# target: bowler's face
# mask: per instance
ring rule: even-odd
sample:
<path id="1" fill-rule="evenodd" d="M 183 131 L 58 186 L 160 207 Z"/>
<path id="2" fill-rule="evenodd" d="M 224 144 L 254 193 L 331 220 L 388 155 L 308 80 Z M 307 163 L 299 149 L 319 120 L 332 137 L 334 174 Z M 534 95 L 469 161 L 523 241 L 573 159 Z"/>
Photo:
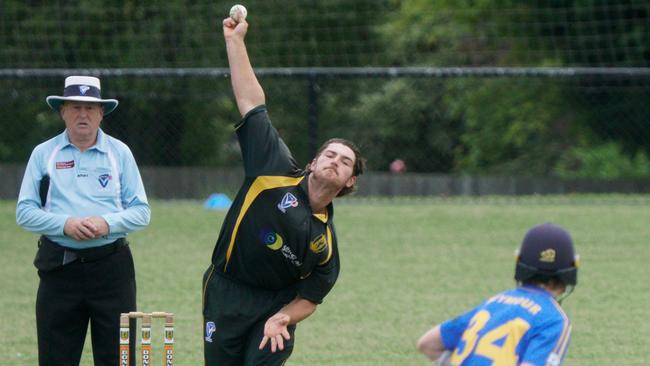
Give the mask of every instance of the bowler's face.
<path id="1" fill-rule="evenodd" d="M 331 143 L 311 162 L 311 169 L 316 178 L 321 180 L 328 181 L 336 186 L 340 189 L 354 185 L 356 179 L 353 175 L 355 160 L 355 153 L 347 146 L 340 143 Z"/>
<path id="2" fill-rule="evenodd" d="M 99 103 L 72 101 L 67 101 L 60 107 L 60 112 L 69 134 L 70 139 L 74 142 L 78 139 L 90 139 L 95 138 L 104 114 L 103 106 Z"/>

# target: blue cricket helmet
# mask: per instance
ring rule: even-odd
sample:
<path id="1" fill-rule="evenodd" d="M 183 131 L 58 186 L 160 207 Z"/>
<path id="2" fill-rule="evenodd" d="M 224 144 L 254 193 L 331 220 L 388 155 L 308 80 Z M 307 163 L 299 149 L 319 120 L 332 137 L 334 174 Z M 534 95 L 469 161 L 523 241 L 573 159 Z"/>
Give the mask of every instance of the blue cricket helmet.
<path id="1" fill-rule="evenodd" d="M 550 223 L 535 226 L 528 231 L 524 238 L 518 253 L 514 279 L 519 282 L 524 282 L 530 280 L 539 280 L 544 281 L 555 278 L 566 285 L 575 286 L 577 282 L 578 257 L 575 253 L 572 239 L 568 231 L 558 225 Z"/>

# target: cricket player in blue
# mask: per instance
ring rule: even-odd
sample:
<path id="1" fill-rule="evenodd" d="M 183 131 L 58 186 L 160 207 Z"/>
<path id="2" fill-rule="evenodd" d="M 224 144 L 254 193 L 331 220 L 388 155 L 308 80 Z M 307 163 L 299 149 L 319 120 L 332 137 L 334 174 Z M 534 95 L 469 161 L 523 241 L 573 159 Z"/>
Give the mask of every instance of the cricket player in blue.
<path id="1" fill-rule="evenodd" d="M 440 365 L 471 366 L 559 366 L 563 361 L 571 335 L 571 326 L 568 318 L 560 306 L 559 301 L 570 294 L 577 282 L 577 257 L 574 252 L 573 242 L 568 232 L 559 226 L 547 223 L 533 227 L 526 234 L 518 254 L 515 275 L 519 287 L 495 295 L 468 312 L 434 327 L 421 337 L 417 345 L 419 351 Z"/>
<path id="2" fill-rule="evenodd" d="M 59 135 L 35 147 L 28 162 L 19 195 L 16 213 L 17 223 L 28 231 L 41 234 L 34 263 L 40 279 L 36 302 L 36 319 L 40 365 L 79 365 L 89 323 L 91 328 L 94 364 L 108 366 L 118 363 L 119 323 L 120 312 L 136 311 L 136 291 L 134 263 L 126 239 L 127 233 L 143 228 L 149 223 L 150 210 L 139 171 L 130 149 L 122 142 L 104 133 L 99 127 L 104 117 L 116 108 L 118 100 L 101 98 L 99 78 L 84 76 L 71 76 L 65 79 L 64 96 L 50 96 L 45 100 L 64 120 L 66 129 Z"/>

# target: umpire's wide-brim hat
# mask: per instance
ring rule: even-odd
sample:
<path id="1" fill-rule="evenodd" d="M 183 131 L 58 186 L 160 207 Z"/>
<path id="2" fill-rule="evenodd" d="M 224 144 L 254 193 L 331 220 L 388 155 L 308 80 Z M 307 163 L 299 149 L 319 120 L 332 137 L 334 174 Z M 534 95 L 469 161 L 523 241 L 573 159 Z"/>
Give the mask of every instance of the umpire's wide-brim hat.
<path id="1" fill-rule="evenodd" d="M 101 88 L 100 81 L 97 77 L 83 76 L 70 76 L 65 79 L 64 96 L 48 96 L 46 99 L 47 104 L 55 111 L 59 111 L 61 104 L 65 101 L 93 102 L 100 103 L 104 106 L 104 115 L 107 115 L 113 111 L 117 106 L 119 102 L 114 99 L 101 99 Z"/>

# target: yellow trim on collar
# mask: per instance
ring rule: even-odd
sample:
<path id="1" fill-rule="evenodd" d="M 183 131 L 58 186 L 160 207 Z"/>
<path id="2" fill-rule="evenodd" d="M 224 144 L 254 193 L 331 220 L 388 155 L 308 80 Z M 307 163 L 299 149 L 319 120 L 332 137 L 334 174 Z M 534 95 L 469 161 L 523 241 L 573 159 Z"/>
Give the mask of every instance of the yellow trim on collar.
<path id="1" fill-rule="evenodd" d="M 327 223 L 328 217 L 328 212 L 327 212 L 323 214 L 313 214 L 313 216 L 319 220 L 324 223 Z"/>

